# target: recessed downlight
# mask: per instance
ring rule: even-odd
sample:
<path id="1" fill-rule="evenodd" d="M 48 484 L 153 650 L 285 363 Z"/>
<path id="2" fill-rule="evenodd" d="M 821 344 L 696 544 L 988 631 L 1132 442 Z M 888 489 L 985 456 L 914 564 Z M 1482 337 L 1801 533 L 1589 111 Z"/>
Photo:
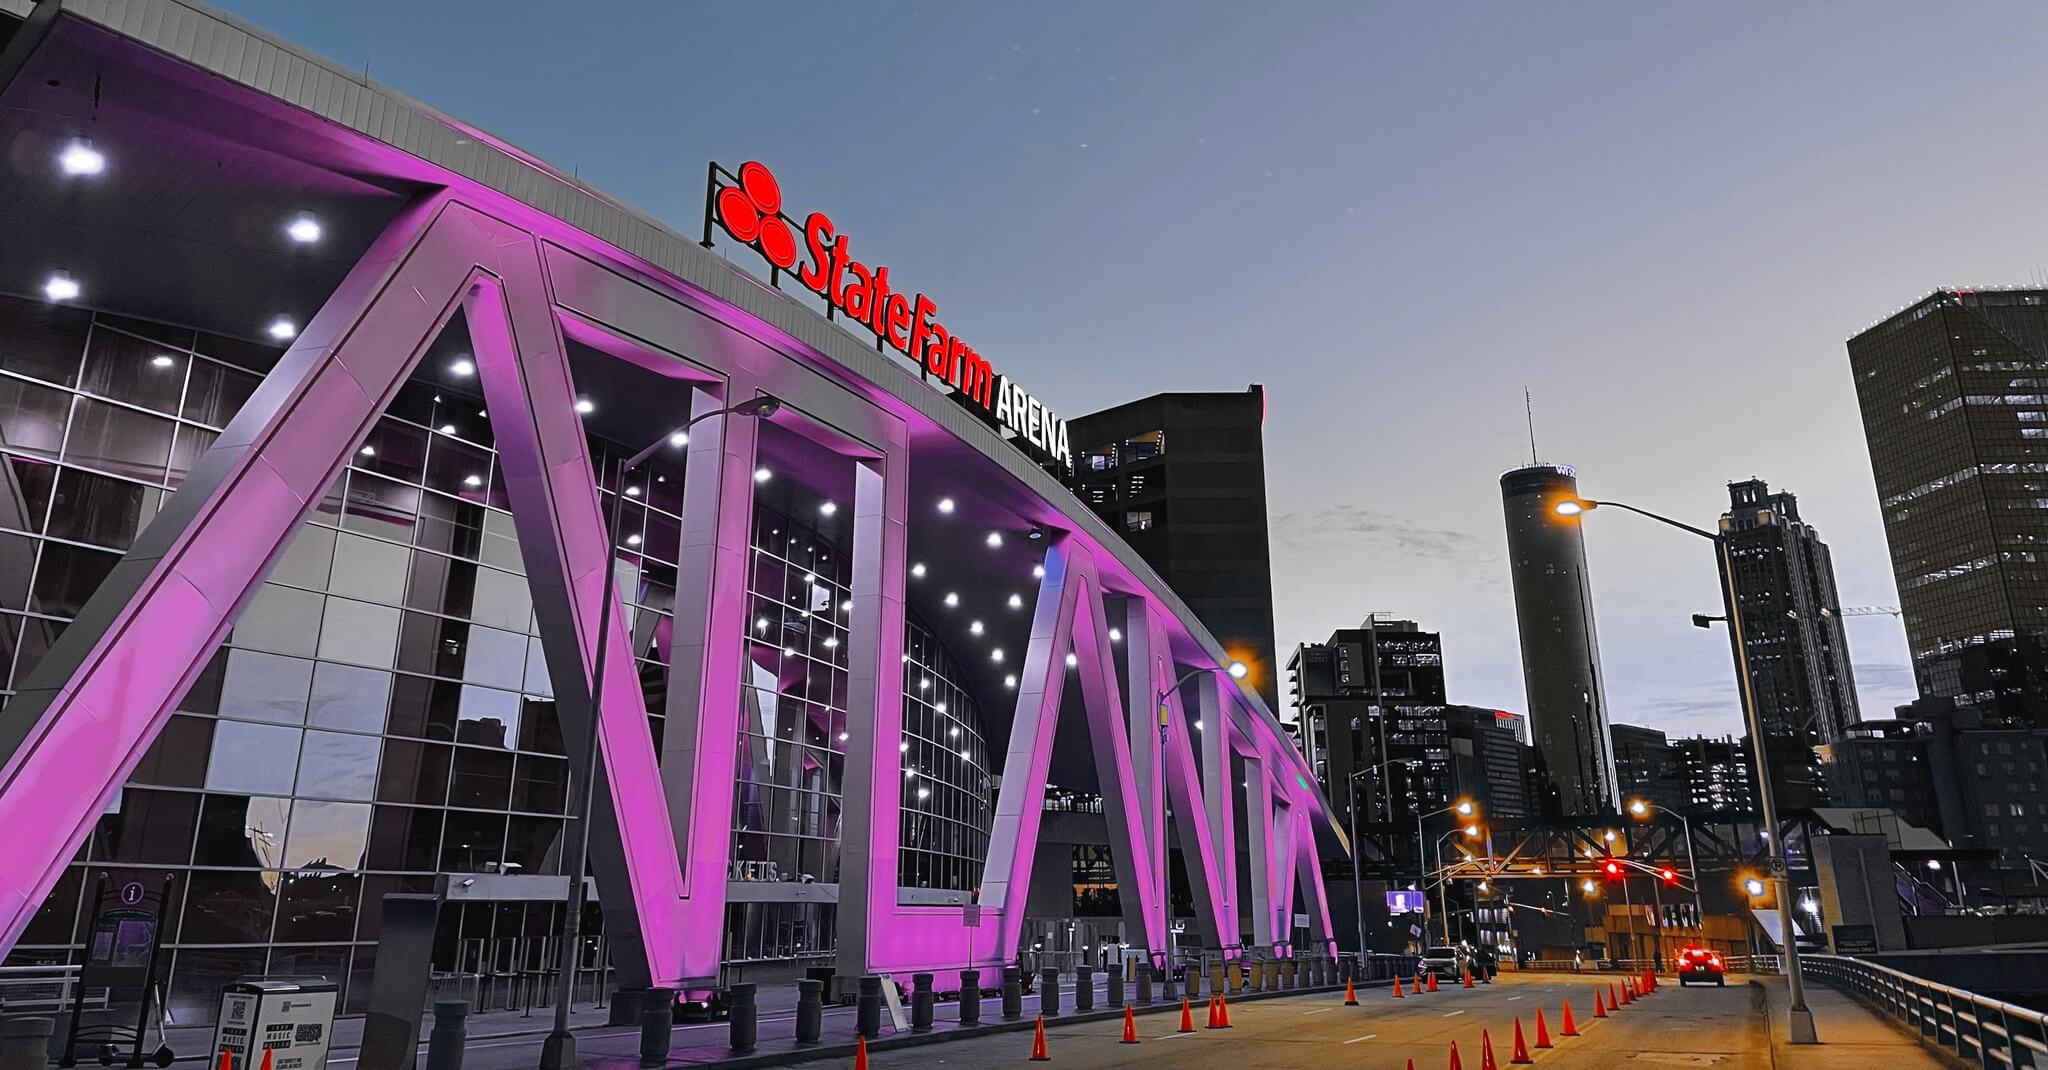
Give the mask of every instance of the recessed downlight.
<path id="1" fill-rule="evenodd" d="M 324 232 L 322 226 L 316 218 L 309 214 L 301 213 L 286 224 L 285 232 L 292 241 L 299 244 L 313 244 L 320 241 Z"/>
<path id="2" fill-rule="evenodd" d="M 103 173 L 106 167 L 106 156 L 94 147 L 89 139 L 80 138 L 69 142 L 57 157 L 60 170 L 68 176 L 79 177 L 95 176 Z"/>
<path id="3" fill-rule="evenodd" d="M 82 293 L 82 286 L 67 273 L 59 271 L 49 276 L 44 285 L 43 291 L 47 299 L 54 302 L 76 300 Z"/>
<path id="4" fill-rule="evenodd" d="M 298 333 L 298 326 L 291 318 L 284 316 L 277 316 L 266 328 L 266 333 L 275 340 L 283 341 L 293 339 Z"/>
<path id="5" fill-rule="evenodd" d="M 449 367 L 450 373 L 458 377 L 466 377 L 474 374 L 476 370 L 474 362 L 466 358 L 461 358 L 452 362 Z"/>

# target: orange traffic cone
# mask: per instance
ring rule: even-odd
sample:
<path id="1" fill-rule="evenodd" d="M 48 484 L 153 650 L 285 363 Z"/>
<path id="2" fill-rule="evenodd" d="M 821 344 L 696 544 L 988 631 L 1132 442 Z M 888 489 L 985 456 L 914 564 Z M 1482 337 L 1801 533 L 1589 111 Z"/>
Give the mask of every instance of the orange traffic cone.
<path id="1" fill-rule="evenodd" d="M 261 1070 L 273 1070 L 273 1050 L 266 1048 L 264 1052 L 263 1059 L 261 1065 Z"/>
<path id="2" fill-rule="evenodd" d="M 1548 1031 L 1543 1011 L 1539 1008 L 1536 1013 L 1536 1022 L 1534 1048 L 1539 1049 L 1547 1049 L 1553 1047 Z"/>
<path id="3" fill-rule="evenodd" d="M 1521 1023 L 1518 1016 L 1514 1022 L 1514 1029 L 1513 1046 L 1510 1060 L 1510 1064 L 1529 1064 L 1533 1062 L 1526 1044 Z"/>
<path id="4" fill-rule="evenodd" d="M 1614 984 L 1609 981 L 1608 988 L 1608 1005 L 1610 1009 L 1617 1009 L 1621 1003 L 1617 996 Z"/>
<path id="5" fill-rule="evenodd" d="M 1562 1020 L 1560 1036 L 1565 1037 L 1575 1037 L 1580 1035 L 1568 1000 L 1562 1004 Z"/>
<path id="6" fill-rule="evenodd" d="M 217 1070 L 232 1070 L 233 1064 L 233 1058 L 230 1050 L 224 1048 L 221 1053 L 221 1057 Z"/>
<path id="7" fill-rule="evenodd" d="M 1498 1070 L 1498 1066 L 1491 1046 L 1490 1033 L 1482 1028 L 1482 1045 L 1480 1070 Z"/>
<path id="8" fill-rule="evenodd" d="M 1138 1044 L 1139 1040 L 1136 1034 L 1134 1012 L 1131 1005 L 1126 1003 L 1122 1038 L 1120 1044 Z"/>
<path id="9" fill-rule="evenodd" d="M 869 1070 L 869 1060 L 864 1036 L 857 1036 L 857 1043 L 853 1070 Z"/>
<path id="10" fill-rule="evenodd" d="M 1429 974 L 1427 986 L 1429 992 L 1435 992 L 1439 990 L 1436 976 L 1433 972 Z"/>
<path id="11" fill-rule="evenodd" d="M 1355 1006 L 1359 1005 L 1356 995 L 1353 981 L 1347 977 L 1345 995 L 1345 1006 Z"/>
<path id="12" fill-rule="evenodd" d="M 1029 1061 L 1050 1061 L 1042 1013 L 1036 1021 L 1033 1043 Z"/>
<path id="13" fill-rule="evenodd" d="M 1448 1070 L 1462 1070 L 1462 1065 L 1457 1045 L 1455 1041 L 1450 1042 L 1450 1055 L 1449 1059 Z"/>
<path id="14" fill-rule="evenodd" d="M 1620 990 L 1620 999 L 1619 1001 L 1621 1005 L 1628 1005 L 1633 1002 L 1630 983 L 1625 978 Z"/>
<path id="15" fill-rule="evenodd" d="M 1608 1017 L 1605 1007 L 1602 1001 L 1602 995 L 1597 987 L 1594 1015 L 1595 1019 Z"/>
<path id="16" fill-rule="evenodd" d="M 1407 1059 L 1406 1070 L 1415 1070 L 1414 1064 L 1412 1058 Z"/>
<path id="17" fill-rule="evenodd" d="M 1393 997 L 1397 999 L 1405 998 L 1405 996 L 1401 982 L 1401 978 L 1397 975 L 1393 980 L 1392 993 Z"/>
<path id="18" fill-rule="evenodd" d="M 1178 1032 L 1183 1033 L 1191 1033 L 1196 1031 L 1193 1023 L 1190 1001 L 1184 996 L 1183 1001 L 1181 1020 Z"/>
<path id="19" fill-rule="evenodd" d="M 1227 997 L 1222 996 L 1218 996 L 1218 1004 L 1221 1020 L 1221 1028 L 1228 1029 L 1232 1027 L 1228 1011 Z"/>
<path id="20" fill-rule="evenodd" d="M 1467 989 L 1472 989 L 1474 985 L 1469 969 L 1463 970 L 1463 987 Z"/>

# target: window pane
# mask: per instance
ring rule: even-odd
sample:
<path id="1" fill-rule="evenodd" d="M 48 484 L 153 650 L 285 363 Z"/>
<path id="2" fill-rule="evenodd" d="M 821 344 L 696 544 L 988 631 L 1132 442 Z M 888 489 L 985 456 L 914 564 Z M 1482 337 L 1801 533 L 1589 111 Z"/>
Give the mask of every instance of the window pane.
<path id="1" fill-rule="evenodd" d="M 387 605 L 401 605 L 405 592 L 409 552 L 405 547 L 358 535 L 343 533 L 336 539 L 333 564 L 333 584 L 330 593 Z"/>
<path id="2" fill-rule="evenodd" d="M 416 545 L 459 557 L 473 559 L 480 555 L 485 511 L 478 505 L 446 496 L 422 493 L 418 496 L 419 534 Z"/>
<path id="3" fill-rule="evenodd" d="M 473 627 L 469 630 L 468 645 L 462 675 L 466 681 L 509 689 L 520 689 L 524 678 L 524 665 L 528 643 L 524 632 L 509 632 L 487 627 Z"/>
<path id="4" fill-rule="evenodd" d="M 0 445 L 15 452 L 51 460 L 58 456 L 63 439 L 70 395 L 51 388 L 8 377 L 0 377 Z"/>
<path id="5" fill-rule="evenodd" d="M 399 739 L 388 739 L 383 742 L 383 757 L 377 792 L 377 801 L 442 805 L 446 800 L 453 749 L 447 745 Z"/>
<path id="6" fill-rule="evenodd" d="M 391 680 L 391 673 L 320 662 L 314 672 L 308 724 L 371 733 L 381 733 L 385 724 Z"/>
<path id="7" fill-rule="evenodd" d="M 436 870 L 443 810 L 380 805 L 374 808 L 368 863 L 369 869 L 430 872 Z"/>
<path id="8" fill-rule="evenodd" d="M 508 806 L 512 763 L 512 757 L 509 753 L 489 751 L 460 746 L 456 750 L 449 804 L 455 806 L 495 809 L 504 809 Z"/>
<path id="9" fill-rule="evenodd" d="M 351 871 L 361 869 L 366 853 L 371 807 L 366 803 L 314 802 L 300 800 L 293 803 L 288 844 L 282 857 L 285 868 L 296 870 L 332 868 Z"/>
<path id="10" fill-rule="evenodd" d="M 256 795 L 288 795 L 292 792 L 295 764 L 279 757 L 298 753 L 301 730 L 284 726 L 223 720 L 216 726 L 208 768 L 207 785 L 209 790 Z"/>
<path id="11" fill-rule="evenodd" d="M 8 457 L 0 471 L 0 480 L 6 484 L 0 487 L 0 527 L 33 533 L 42 531 L 58 469 L 56 465 L 21 457 Z"/>
<path id="12" fill-rule="evenodd" d="M 473 611 L 469 614 L 476 624 L 526 633 L 532 609 L 531 595 L 524 577 L 489 568 L 475 570 Z"/>
<path id="13" fill-rule="evenodd" d="M 271 583 L 262 584 L 237 619 L 231 640 L 236 647 L 307 657 L 314 656 L 319 644 L 323 598 L 317 594 Z"/>
<path id="14" fill-rule="evenodd" d="M 165 481 L 175 424 L 171 421 L 81 397 L 75 401 L 71 428 L 66 440 L 65 459 L 80 465 L 151 482 Z"/>
<path id="15" fill-rule="evenodd" d="M 401 614 L 399 609 L 341 598 L 328 598 L 326 602 L 326 618 L 320 635 L 319 652 L 321 658 L 383 668 L 393 667 Z"/>
<path id="16" fill-rule="evenodd" d="M 198 788 L 203 786 L 215 721 L 207 718 L 175 714 L 169 719 L 129 778 L 130 783 Z"/>
<path id="17" fill-rule="evenodd" d="M 392 735 L 431 739 L 445 742 L 454 740 L 462 685 L 451 682 L 399 674 L 394 681 L 390 716 L 387 731 Z"/>
<path id="18" fill-rule="evenodd" d="M 305 723 L 313 665 L 311 661 L 243 650 L 231 650 L 228 657 L 219 708 L 221 717 L 295 725 Z"/>
<path id="19" fill-rule="evenodd" d="M 154 513 L 153 503 L 147 499 L 153 491 L 141 484 L 78 469 L 64 468 L 59 470 L 55 486 L 56 506 L 50 517 L 48 532 L 51 536 L 123 550 L 127 549 Z"/>
<path id="20" fill-rule="evenodd" d="M 182 410 L 184 418 L 217 428 L 223 428 L 253 393 L 260 382 L 259 377 L 205 360 L 198 360 L 193 362 Z"/>
<path id="21" fill-rule="evenodd" d="M 515 816 L 510 819 L 506 854 L 501 865 L 501 871 L 531 874 L 558 873 L 562 871 L 561 842 L 565 822 L 559 819 Z"/>
<path id="22" fill-rule="evenodd" d="M 178 413 L 189 356 L 166 345 L 95 326 L 91 332 L 80 387 L 84 391 L 170 414 Z"/>
<path id="23" fill-rule="evenodd" d="M 175 431 L 172 452 L 167 466 L 166 485 L 175 488 L 181 485 L 196 467 L 218 436 L 215 432 L 181 424 Z"/>
<path id="24" fill-rule="evenodd" d="M 517 757 L 513 786 L 512 809 L 548 814 L 559 814 L 565 811 L 567 776 L 567 763 L 560 759 L 524 754 Z"/>
<path id="25" fill-rule="evenodd" d="M 330 529 L 309 523 L 301 523 L 268 578 L 272 582 L 313 590 L 324 590 L 328 583 L 337 533 Z"/>
<path id="26" fill-rule="evenodd" d="M 119 554 L 77 547 L 47 541 L 43 546 L 31 602 L 35 610 L 57 616 L 76 617 L 88 600 L 119 561 Z"/>
<path id="27" fill-rule="evenodd" d="M 345 528 L 408 544 L 413 541 L 413 530 L 417 523 L 421 492 L 417 488 L 356 471 L 350 474 L 346 492 L 346 504 L 342 524 Z"/>
<path id="28" fill-rule="evenodd" d="M 506 822 L 505 815 L 449 811 L 439 867 L 446 872 L 496 872 L 501 861 Z"/>
<path id="29" fill-rule="evenodd" d="M 188 943 L 268 943 L 276 902 L 272 886 L 277 875 L 258 871 L 219 871 L 193 870 L 191 874 L 181 938 Z"/>
<path id="30" fill-rule="evenodd" d="M 74 384 L 85 345 L 91 314 L 85 310 L 18 298 L 0 298 L 0 368 L 51 383 L 68 386 Z"/>
<path id="31" fill-rule="evenodd" d="M 307 731 L 299 767 L 298 794 L 303 797 L 369 800 L 373 795 L 379 751 L 379 741 L 376 737 L 332 732 Z"/>
<path id="32" fill-rule="evenodd" d="M 318 871 L 287 872 L 281 875 L 280 903 L 276 938 L 280 941 L 343 942 L 353 939 L 363 878 L 357 875 Z M 282 976 L 323 976 L 338 982 L 342 980 L 329 964 L 280 947 L 272 965 L 272 973 Z M 346 959 L 349 948 L 322 948 L 302 950 Z"/>
<path id="33" fill-rule="evenodd" d="M 120 793 L 119 810 L 102 816 L 94 831 L 90 856 L 94 861 L 135 864 L 185 865 L 189 860 L 200 798 L 197 794 L 153 791 L 129 788 Z"/>
<path id="34" fill-rule="evenodd" d="M 166 1007 L 179 1024 L 201 1025 L 213 1022 L 218 1017 L 221 987 L 247 976 L 264 974 L 268 948 L 198 948 L 186 947 L 177 951 Z"/>
<path id="35" fill-rule="evenodd" d="M 521 695 L 511 692 L 466 685 L 461 690 L 460 723 L 456 727 L 457 742 L 509 749 L 517 736 L 517 722 L 521 707 Z"/>
<path id="36" fill-rule="evenodd" d="M 27 608 L 31 575 L 33 571 L 38 541 L 21 535 L 0 534 L 0 607 L 19 610 Z"/>
<path id="37" fill-rule="evenodd" d="M 491 456 L 484 451 L 445 435 L 435 435 L 429 447 L 425 483 L 426 487 L 470 500 L 481 501 L 485 479 L 489 473 Z"/>

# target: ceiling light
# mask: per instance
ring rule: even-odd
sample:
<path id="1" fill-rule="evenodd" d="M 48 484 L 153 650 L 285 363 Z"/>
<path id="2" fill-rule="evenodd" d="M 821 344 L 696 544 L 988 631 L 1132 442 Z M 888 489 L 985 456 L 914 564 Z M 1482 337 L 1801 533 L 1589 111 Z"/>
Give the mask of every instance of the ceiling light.
<path id="1" fill-rule="evenodd" d="M 996 663 L 1001 663 L 1004 659 L 1004 651 L 1000 648 L 995 648 L 991 653 L 991 660 Z"/>
<path id="2" fill-rule="evenodd" d="M 959 601 L 957 593 L 953 592 L 948 592 L 943 599 L 945 605 L 949 607 L 956 607 Z"/>
<path id="3" fill-rule="evenodd" d="M 1003 538 L 1000 532 L 991 531 L 986 538 L 987 545 L 992 548 L 1000 547 L 1003 543 Z"/>
<path id="4" fill-rule="evenodd" d="M 285 228 L 287 235 L 295 242 L 302 244 L 310 244 L 318 242 L 323 234 L 323 228 L 315 218 L 308 214 L 301 214 L 290 221 Z"/>
<path id="5" fill-rule="evenodd" d="M 1066 663 L 1068 667 L 1074 667 L 1078 665 L 1078 658 L 1075 653 L 1069 652 L 1065 658 Z"/>
<path id="6" fill-rule="evenodd" d="M 642 492 L 640 487 L 636 486 L 632 486 L 627 488 L 625 492 L 628 497 L 639 497 Z"/>
<path id="7" fill-rule="evenodd" d="M 1042 565 L 1035 565 L 1033 569 L 1033 577 L 1040 579 L 1044 578 L 1045 572 L 1044 566 Z"/>
<path id="8" fill-rule="evenodd" d="M 907 768 L 904 770 L 906 779 L 914 780 L 917 774 L 914 769 Z"/>
<path id="9" fill-rule="evenodd" d="M 88 139 L 78 139 L 69 143 L 59 154 L 58 161 L 63 172 L 71 176 L 91 176 L 103 173 L 106 163 L 104 154 L 97 150 Z"/>
<path id="10" fill-rule="evenodd" d="M 1014 593 L 1010 595 L 1007 603 L 1010 608 L 1015 609 L 1022 607 L 1023 601 L 1020 594 Z"/>
<path id="11" fill-rule="evenodd" d="M 930 789 L 924 788 L 918 788 L 917 797 L 920 800 L 926 800 L 931 794 Z"/>
<path id="12" fill-rule="evenodd" d="M 360 455 L 367 457 L 375 457 L 375 448 L 370 445 L 364 445 L 359 451 Z"/>
<path id="13" fill-rule="evenodd" d="M 949 738 L 957 738 L 960 734 L 960 729 L 958 726 L 954 726 L 949 729 Z M 943 707 L 939 707 L 939 712 L 943 712 Z"/>
<path id="14" fill-rule="evenodd" d="M 793 658 L 798 656 L 798 651 L 791 647 L 785 647 L 782 654 L 786 657 Z"/>
<path id="15" fill-rule="evenodd" d="M 960 758 L 964 760 L 971 760 L 971 751 L 967 748 L 962 748 L 958 753 Z"/>
<path id="16" fill-rule="evenodd" d="M 151 366 L 158 368 L 169 368 L 175 365 L 176 362 L 174 358 L 166 354 L 159 354 L 151 359 Z"/>
<path id="17" fill-rule="evenodd" d="M 984 630 L 983 624 L 978 620 L 970 622 L 969 629 L 970 634 L 975 635 L 981 635 Z"/>
<path id="18" fill-rule="evenodd" d="M 850 613 L 853 607 L 853 601 L 849 599 L 842 602 L 840 608 L 842 612 Z"/>
<path id="19" fill-rule="evenodd" d="M 1005 676 L 1005 684 L 1006 688 L 1013 689 L 1017 688 L 1017 677 L 1013 674 Z"/>
<path id="20" fill-rule="evenodd" d="M 1027 537 L 1032 541 L 1040 541 L 1046 536 L 1046 530 L 1040 527 L 1034 526 L 1027 532 Z"/>
<path id="21" fill-rule="evenodd" d="M 911 747 L 907 740 L 899 743 L 899 752 L 903 753 L 907 753 Z"/>
<path id="22" fill-rule="evenodd" d="M 678 431 L 671 434 L 669 438 L 670 445 L 677 447 L 686 446 L 689 440 L 686 432 Z"/>
<path id="23" fill-rule="evenodd" d="M 765 618 L 758 618 L 755 622 L 755 629 L 757 632 L 764 631 L 769 627 L 769 621 Z"/>
<path id="24" fill-rule="evenodd" d="M 1203 730 L 1203 721 L 1200 719 L 1196 719 L 1193 723 L 1193 728 L 1197 731 Z"/>
<path id="25" fill-rule="evenodd" d="M 927 690 L 931 687 L 932 683 L 931 679 L 927 677 L 925 678 L 921 678 L 919 685 L 919 690 Z"/>
<path id="26" fill-rule="evenodd" d="M 820 505 L 819 510 L 820 514 L 824 516 L 831 516 L 836 513 L 837 507 L 833 501 L 827 500 Z"/>
<path id="27" fill-rule="evenodd" d="M 444 424 L 438 429 L 441 434 L 452 436 L 457 433 L 457 429 L 455 425 L 451 424 Z"/>
<path id="28" fill-rule="evenodd" d="M 291 339 L 298 334 L 298 327 L 289 317 L 279 316 L 267 326 L 266 331 L 271 338 L 282 341 Z"/>
<path id="29" fill-rule="evenodd" d="M 802 578 L 802 582 L 806 584 L 815 585 L 817 577 L 814 573 L 806 573 Z"/>
<path id="30" fill-rule="evenodd" d="M 950 514 L 955 511 L 955 501 L 949 497 L 944 497 L 939 500 L 937 504 L 938 511 L 944 514 Z"/>
<path id="31" fill-rule="evenodd" d="M 589 414 L 593 412 L 595 407 L 594 402 L 587 398 L 579 398 L 575 404 L 576 411 L 580 414 Z"/>
<path id="32" fill-rule="evenodd" d="M 764 483 L 772 477 L 772 473 L 767 467 L 760 467 L 755 470 L 754 475 L 754 480 L 758 483 Z"/>
<path id="33" fill-rule="evenodd" d="M 458 377 L 466 377 L 474 374 L 476 369 L 472 360 L 463 357 L 451 363 L 448 370 L 452 374 Z"/>
<path id="34" fill-rule="evenodd" d="M 43 290 L 47 299 L 51 301 L 67 301 L 77 299 L 81 294 L 82 290 L 79 284 L 66 273 L 58 272 L 53 274 L 46 280 Z"/>
<path id="35" fill-rule="evenodd" d="M 910 573 L 913 577 L 920 578 L 924 577 L 926 573 L 926 568 L 924 564 L 920 563 L 915 563 L 911 566 Z"/>
<path id="36" fill-rule="evenodd" d="M 638 534 L 631 534 L 625 540 L 627 545 L 632 546 L 639 546 L 642 542 L 642 537 Z"/>
<path id="37" fill-rule="evenodd" d="M 1108 632 L 1109 638 L 1112 642 L 1120 642 L 1124 636 L 1119 628 L 1111 627 Z"/>
<path id="38" fill-rule="evenodd" d="M 823 642 L 823 646 L 828 649 L 835 649 L 839 644 L 837 637 L 828 637 Z"/>
<path id="39" fill-rule="evenodd" d="M 481 477 L 474 474 L 470 474 L 464 478 L 463 482 L 465 486 L 474 487 L 480 486 L 483 481 Z"/>

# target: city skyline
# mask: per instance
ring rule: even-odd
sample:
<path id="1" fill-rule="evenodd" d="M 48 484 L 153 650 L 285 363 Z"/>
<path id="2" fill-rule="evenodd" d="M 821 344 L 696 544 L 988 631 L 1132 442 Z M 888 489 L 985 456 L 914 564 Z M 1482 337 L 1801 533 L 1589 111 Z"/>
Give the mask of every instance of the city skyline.
<path id="1" fill-rule="evenodd" d="M 1843 339 L 1941 285 L 2030 281 L 2041 230 L 2003 210 L 2025 199 L 2032 152 L 2001 137 L 1988 109 L 1950 109 L 1939 102 L 2000 99 L 2032 83 L 2016 46 L 2042 12 L 2007 8 L 2004 33 L 1967 38 L 1934 55 L 1921 48 L 1923 8 L 1770 9 L 1771 35 L 1741 10 L 1442 11 L 1298 6 L 1278 18 L 1246 11 L 1154 8 L 1151 34 L 1125 33 L 1145 10 L 1068 8 L 1058 20 L 992 8 L 808 13 L 806 34 L 837 54 L 864 57 L 858 107 L 835 108 L 833 83 L 801 62 L 773 71 L 739 42 L 759 33 L 757 13 L 708 9 L 635 11 L 631 36 L 615 23 L 446 7 L 397 19 L 239 2 L 230 10 L 480 125 L 687 232 L 701 215 L 704 159 L 770 161 L 793 199 L 833 211 L 905 277 L 923 278 L 965 330 L 1060 412 L 1084 412 L 1168 389 L 1236 390 L 1260 381 L 1273 398 L 1267 440 L 1280 650 L 1385 610 L 1441 629 L 1453 701 L 1524 709 L 1495 478 L 1529 456 L 1520 389 L 1534 387 L 1539 453 L 1578 468 L 1585 490 L 1707 524 L 1720 512 L 1727 482 L 1758 476 L 1795 489 L 1836 554 L 1844 602 L 1896 602 Z M 1712 556 L 1670 534 L 1601 515 L 1586 534 L 1613 718 L 1686 734 L 1740 732 L 1726 643 L 1687 621 L 1717 604 Z M 1854 619 L 1848 631 L 1864 714 L 1878 717 L 1913 695 L 1903 636 L 1891 617 Z M 2016 158 L 1972 171 L 1943 165 L 1989 146 Z M 698 85 L 720 91 L 719 109 L 668 107 Z M 1772 382 L 1780 406 L 1739 405 L 1756 380 Z M 1369 449 L 1331 448 L 1364 414 Z M 1905 125 L 1917 133 L 1910 153 L 1892 138 Z"/>

